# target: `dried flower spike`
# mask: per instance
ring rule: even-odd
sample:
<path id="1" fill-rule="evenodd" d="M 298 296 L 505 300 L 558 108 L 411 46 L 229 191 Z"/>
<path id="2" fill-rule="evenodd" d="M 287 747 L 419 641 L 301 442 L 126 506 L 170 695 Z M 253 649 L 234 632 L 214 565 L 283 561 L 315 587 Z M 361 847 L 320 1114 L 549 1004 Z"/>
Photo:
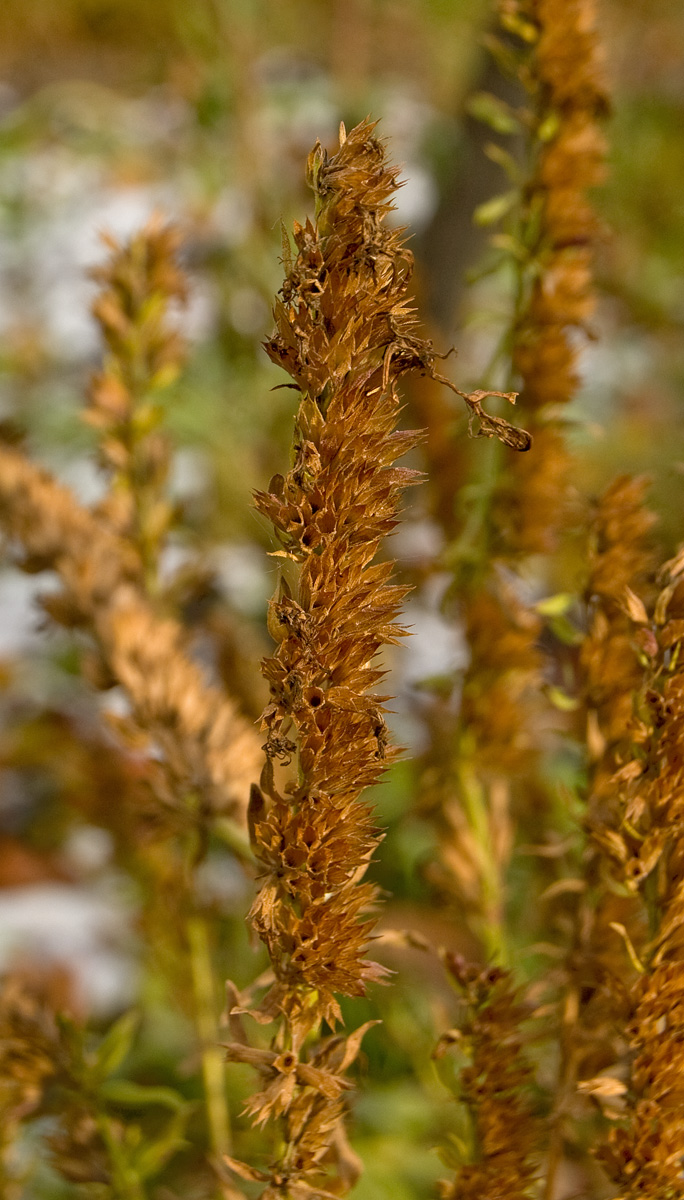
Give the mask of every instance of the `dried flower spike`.
<path id="1" fill-rule="evenodd" d="M 608 108 L 601 72 L 601 52 L 595 28 L 595 0 L 500 0 L 500 22 L 519 44 L 518 77 L 529 94 L 531 129 L 531 172 L 522 194 L 523 241 L 529 257 L 523 299 L 513 331 L 513 364 L 520 381 L 521 404 L 535 435 L 536 460 L 514 460 L 507 487 L 502 488 L 496 512 L 511 555 L 552 551 L 567 503 L 570 465 L 561 427 L 560 407 L 570 402 L 578 387 L 576 332 L 585 330 L 595 304 L 592 269 L 598 222 L 585 193 L 603 179 L 605 144 L 598 122 Z"/>
<path id="2" fill-rule="evenodd" d="M 266 347 L 269 356 L 287 370 L 302 396 L 295 423 L 292 467 L 256 496 L 257 509 L 271 520 L 282 548 L 274 552 L 283 562 L 283 577 L 270 604 L 269 627 L 278 647 L 262 665 L 272 696 L 263 716 L 267 761 L 249 809 L 253 850 L 263 866 L 263 882 L 250 916 L 270 955 L 275 982 L 255 1014 L 259 1020 L 280 1019 L 272 1050 L 266 1057 L 237 1040 L 228 1049 L 229 1059 L 253 1062 L 268 1084 L 247 1106 L 256 1122 L 282 1117 L 285 1151 L 266 1173 L 232 1162 L 242 1176 L 268 1183 L 264 1195 L 327 1195 L 326 1186 L 345 1191 L 359 1172 L 342 1133 L 344 1072 L 357 1055 L 362 1032 L 317 1042 L 305 1053 L 304 1040 L 324 1020 L 332 1027 L 342 1018 L 336 994 L 359 996 L 386 971 L 365 957 L 377 889 L 361 881 L 379 838 L 362 791 L 377 780 L 396 752 L 388 745 L 383 696 L 374 691 L 385 673 L 375 660 L 380 649 L 403 635 L 395 620 L 406 589 L 390 584 L 391 562 L 373 563 L 383 538 L 395 528 L 402 488 L 417 481 L 419 472 L 391 464 L 418 443 L 421 434 L 396 430 L 400 408 L 397 381 L 411 369 L 436 376 L 434 350 L 421 336 L 407 294 L 413 262 L 399 231 L 385 226 L 398 178 L 368 120 L 340 138 L 340 149 L 331 159 L 317 144 L 308 161 L 308 176 L 316 196 L 316 224 L 295 225 L 296 258 L 286 249 L 287 277 L 275 306 L 276 332 Z M 338 1169 L 329 1185 L 329 1162 Z"/>

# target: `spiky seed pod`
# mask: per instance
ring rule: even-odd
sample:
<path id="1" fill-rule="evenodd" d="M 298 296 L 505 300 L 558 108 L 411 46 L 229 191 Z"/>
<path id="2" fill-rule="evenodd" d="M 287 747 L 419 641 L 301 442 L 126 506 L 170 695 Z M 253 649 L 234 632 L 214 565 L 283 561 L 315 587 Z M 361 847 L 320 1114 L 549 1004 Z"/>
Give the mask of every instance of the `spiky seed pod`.
<path id="1" fill-rule="evenodd" d="M 286 278 L 275 307 L 276 331 L 265 349 L 289 373 L 301 398 L 295 422 L 292 466 L 286 476 L 277 475 L 256 499 L 257 509 L 271 521 L 282 547 L 283 577 L 270 606 L 269 627 L 278 647 L 262 666 L 272 696 L 263 716 L 267 762 L 249 808 L 253 849 L 263 868 L 263 883 L 249 916 L 269 952 L 275 981 L 258 1012 L 261 1020 L 279 1016 L 274 1058 L 256 1063 L 271 1083 L 248 1107 L 256 1120 L 283 1115 L 285 1150 L 268 1174 L 234 1163 L 237 1171 L 268 1183 L 265 1194 L 322 1195 L 330 1158 L 337 1161 L 337 1189 L 350 1185 L 349 1152 L 341 1153 L 344 1071 L 358 1051 L 357 1035 L 320 1043 L 303 1058 L 303 1039 L 324 1020 L 334 1027 L 341 1015 L 336 994 L 359 996 L 386 971 L 365 957 L 377 889 L 361 880 L 380 837 L 362 790 L 376 782 L 396 752 L 389 746 L 384 714 L 387 697 L 376 692 L 384 674 L 377 653 L 403 636 L 396 619 L 406 589 L 390 583 L 392 563 L 374 561 L 383 538 L 396 526 L 402 488 L 417 481 L 419 472 L 392 464 L 419 442 L 420 434 L 395 429 L 401 408 L 396 384 L 408 370 L 436 375 L 434 350 L 421 336 L 407 293 L 413 262 L 399 231 L 385 226 L 398 178 L 368 120 L 340 138 L 340 149 L 330 158 L 317 144 L 308 160 L 308 178 L 316 196 L 316 224 L 295 225 L 295 258 L 286 244 Z M 482 411 L 483 393 L 463 396 L 485 435 L 525 440 L 526 435 Z M 243 1043 L 233 1043 L 228 1056 L 246 1062 Z M 333 1071 L 333 1082 L 313 1068 Z"/>

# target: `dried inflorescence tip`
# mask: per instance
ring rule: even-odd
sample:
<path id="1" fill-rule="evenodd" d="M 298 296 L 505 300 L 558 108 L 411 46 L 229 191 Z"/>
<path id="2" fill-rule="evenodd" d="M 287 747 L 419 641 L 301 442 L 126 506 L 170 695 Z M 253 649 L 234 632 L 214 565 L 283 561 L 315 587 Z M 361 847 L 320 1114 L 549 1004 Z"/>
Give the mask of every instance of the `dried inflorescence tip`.
<path id="1" fill-rule="evenodd" d="M 107 348 L 103 368 L 91 377 L 84 419 L 98 430 L 100 457 L 110 479 L 110 489 L 97 511 L 137 549 L 148 583 L 153 581 L 160 546 L 174 512 L 164 492 L 171 459 L 169 442 L 160 428 L 163 415 L 160 393 L 174 381 L 185 358 L 185 343 L 170 317 L 174 307 L 187 299 L 187 278 L 177 263 L 181 239 L 178 229 L 154 216 L 140 232 L 121 245 L 107 234 L 102 238 L 111 253 L 105 263 L 91 273 L 101 286 L 92 308 Z"/>

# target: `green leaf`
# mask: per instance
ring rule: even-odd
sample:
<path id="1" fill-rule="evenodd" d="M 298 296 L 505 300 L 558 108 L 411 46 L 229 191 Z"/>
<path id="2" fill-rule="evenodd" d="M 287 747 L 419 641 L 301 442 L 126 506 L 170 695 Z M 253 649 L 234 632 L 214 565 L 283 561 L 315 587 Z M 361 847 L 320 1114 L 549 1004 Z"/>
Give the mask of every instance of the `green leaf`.
<path id="1" fill-rule="evenodd" d="M 509 234 L 504 233 L 500 233 L 492 236 L 489 243 L 495 248 L 503 251 L 507 254 L 524 263 L 529 257 L 529 252 L 526 246 L 518 239 Z"/>
<path id="2" fill-rule="evenodd" d="M 539 28 L 514 12 L 505 11 L 500 14 L 500 19 L 502 26 L 510 32 L 516 35 L 525 42 L 531 45 L 537 41 L 540 35 Z"/>
<path id="3" fill-rule="evenodd" d="M 513 189 L 507 192 L 494 197 L 476 207 L 473 214 L 473 221 L 480 226 L 489 226 L 500 220 L 514 205 L 519 197 L 518 189 Z"/>
<path id="4" fill-rule="evenodd" d="M 565 645 L 572 646 L 580 645 L 584 639 L 584 635 L 581 630 L 575 627 L 566 616 L 562 615 L 558 617 L 552 617 L 549 621 L 549 628 L 557 639 Z"/>
<path id="5" fill-rule="evenodd" d="M 498 133 L 507 134 L 521 133 L 522 129 L 520 122 L 508 104 L 491 93 L 485 92 L 479 92 L 470 97 L 466 105 L 467 112 L 476 119 L 482 122 Z"/>
<path id="6" fill-rule="evenodd" d="M 501 270 L 503 267 L 508 265 L 508 256 L 503 254 L 499 254 L 484 261 L 478 266 L 468 270 L 465 275 L 466 281 L 470 286 L 482 279 L 492 275 Z"/>
<path id="7" fill-rule="evenodd" d="M 94 1070 L 95 1076 L 103 1080 L 115 1072 L 127 1056 L 130 1050 L 140 1023 L 140 1015 L 137 1011 L 133 1010 L 125 1014 L 115 1022 L 103 1039 L 97 1051 Z"/>
<path id="8" fill-rule="evenodd" d="M 500 145 L 491 141 L 485 147 L 485 153 L 488 158 L 502 168 L 513 183 L 519 184 L 521 180 L 521 168 L 519 163 L 510 152 Z"/>
<path id="9" fill-rule="evenodd" d="M 135 1158 L 135 1169 L 140 1178 L 144 1180 L 156 1174 L 161 1169 L 171 1156 L 187 1144 L 184 1134 L 188 1113 L 189 1106 L 183 1111 L 178 1111 L 171 1119 L 159 1138 L 154 1141 L 145 1143 Z"/>
<path id="10" fill-rule="evenodd" d="M 558 687 L 552 685 L 545 689 L 547 697 L 553 706 L 560 710 L 569 712 L 576 711 L 579 707 L 579 700 L 570 696 Z"/>
<path id="11" fill-rule="evenodd" d="M 499 38 L 490 34 L 485 34 L 482 39 L 482 43 L 488 50 L 499 67 L 503 75 L 512 78 L 517 78 L 520 66 L 520 57 L 518 52 L 513 50 L 510 44 L 506 44 Z"/>
<path id="12" fill-rule="evenodd" d="M 147 1086 L 123 1079 L 111 1079 L 104 1083 L 100 1089 L 101 1096 L 110 1103 L 126 1107 L 138 1108 L 153 1105 L 159 1105 L 179 1111 L 187 1104 L 184 1098 L 172 1089 L 164 1086 Z"/>
<path id="13" fill-rule="evenodd" d="M 541 122 L 537 128 L 536 133 L 538 139 L 543 142 L 549 142 L 556 136 L 559 131 L 561 123 L 559 114 L 555 112 L 549 112 Z"/>
<path id="14" fill-rule="evenodd" d="M 561 592 L 550 596 L 538 602 L 534 607 L 538 614 L 545 616 L 556 616 L 564 614 L 571 608 L 575 601 L 575 596 L 573 593 Z"/>
<path id="15" fill-rule="evenodd" d="M 472 1161 L 472 1148 L 467 1141 L 454 1133 L 449 1133 L 447 1144 L 438 1149 L 439 1157 L 446 1167 L 452 1170 L 457 1170 Z"/>

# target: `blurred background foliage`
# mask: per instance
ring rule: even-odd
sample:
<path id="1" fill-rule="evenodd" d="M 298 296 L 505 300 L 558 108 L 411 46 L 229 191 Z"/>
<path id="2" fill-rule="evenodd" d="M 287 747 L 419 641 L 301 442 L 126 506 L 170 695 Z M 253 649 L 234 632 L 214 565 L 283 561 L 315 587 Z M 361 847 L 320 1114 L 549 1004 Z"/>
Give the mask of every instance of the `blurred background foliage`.
<path id="1" fill-rule="evenodd" d="M 259 345 L 271 328 L 271 303 L 283 277 L 281 228 L 310 211 L 303 164 L 316 137 L 331 146 L 339 123 L 376 116 L 407 181 L 398 198 L 397 220 L 412 230 L 418 304 L 438 347 L 460 351 L 451 372 L 460 387 L 477 387 L 508 308 L 506 279 L 486 273 L 488 230 L 473 224 L 472 211 L 505 188 L 500 169 L 484 151 L 498 132 L 472 115 L 475 92 L 511 97 L 483 44 L 494 15 L 486 0 L 15 0 L 5 0 L 0 11 L 0 417 L 88 504 L 103 487 L 93 464 L 95 435 L 81 419 L 84 387 L 102 352 L 89 308 L 96 290 L 87 272 L 104 257 L 100 231 L 125 238 L 157 210 L 180 225 L 192 291 L 178 321 L 192 348 L 187 367 L 166 394 L 166 423 L 176 447 L 171 484 L 178 514 L 163 564 L 204 654 L 253 718 L 264 696 L 256 664 L 267 647 L 265 608 L 275 584 L 271 534 L 251 506 L 251 493 L 287 462 L 294 402 Z M 79 649 L 70 635 L 47 628 L 32 601 L 47 585 L 6 566 L 0 576 L 0 966 L 39 973 L 89 1024 L 92 1046 L 132 1002 L 142 1017 L 125 1059 L 128 1083 L 170 1089 L 157 1097 L 110 1088 L 109 1103 L 162 1145 L 154 1194 L 160 1200 L 212 1196 L 214 1185 L 201 1163 L 205 1139 L 188 979 L 168 983 L 164 922 L 146 928 L 140 887 L 101 812 L 120 803 L 132 767 L 112 747 L 80 672 Z M 600 19 L 613 104 L 607 184 L 593 198 L 606 226 L 598 264 L 600 303 L 582 359 L 583 385 L 571 412 L 579 494 L 592 494 L 622 471 L 649 473 L 664 547 L 671 550 L 684 531 L 684 435 L 680 416 L 684 378 L 684 11 L 679 0 L 601 0 Z M 355 1196 L 406 1200 L 425 1194 L 443 1169 L 434 1150 L 457 1122 L 430 1056 L 437 1034 L 449 1024 L 450 994 L 438 968 L 417 950 L 382 950 L 397 975 L 393 986 L 347 1006 L 355 1024 L 382 1015 L 366 1039 L 361 1091 L 355 1103 L 354 1144 L 367 1165 Z M 419 585 L 407 608 L 414 635 L 392 663 L 396 735 L 414 751 L 423 749 L 421 682 L 464 666 L 460 634 L 440 613 L 440 587 L 426 577 L 443 533 L 430 519 L 425 489 L 415 489 L 393 548 L 405 577 Z M 474 954 L 471 937 L 441 902 L 429 869 L 436 835 L 416 804 L 412 769 L 401 763 L 377 792 L 379 822 L 389 830 L 374 874 L 389 895 L 384 926 L 418 928 L 434 942 Z M 218 844 L 202 865 L 203 902 L 212 915 L 216 976 L 247 984 L 261 962 L 243 927 L 253 883 Z M 407 424 L 436 420 L 459 523 L 485 443 L 466 441 L 462 411 L 423 382 L 408 393 Z M 28 1197 L 50 1200 L 82 1194 L 54 1174 L 33 1133 L 21 1148 Z M 237 1114 L 254 1081 L 246 1067 L 229 1071 L 230 1108 Z M 237 1119 L 238 1158 L 252 1159 L 260 1139 Z M 524 911 L 525 862 L 513 870 L 511 912 Z M 187 1137 L 164 1174 L 162 1143 Z M 582 587 L 580 557 L 566 564 L 570 586 Z M 182 1113 L 185 1133 L 169 1126 L 168 1113 Z"/>

